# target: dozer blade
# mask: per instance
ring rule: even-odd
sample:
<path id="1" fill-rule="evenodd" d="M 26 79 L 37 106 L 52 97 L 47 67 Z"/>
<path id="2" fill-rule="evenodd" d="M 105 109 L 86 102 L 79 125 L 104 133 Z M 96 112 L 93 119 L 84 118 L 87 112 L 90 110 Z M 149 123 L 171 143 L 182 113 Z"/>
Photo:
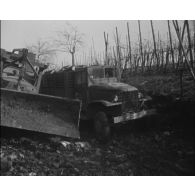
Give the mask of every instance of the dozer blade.
<path id="1" fill-rule="evenodd" d="M 78 100 L 74 100 L 63 98 L 45 95 L 39 94 L 33 94 L 11 90 L 1 88 L 1 126 L 11 127 L 21 129 L 40 132 L 49 134 L 53 134 L 68 137 L 76 138 L 80 138 L 79 127 L 79 121 L 81 106 L 81 102 Z"/>

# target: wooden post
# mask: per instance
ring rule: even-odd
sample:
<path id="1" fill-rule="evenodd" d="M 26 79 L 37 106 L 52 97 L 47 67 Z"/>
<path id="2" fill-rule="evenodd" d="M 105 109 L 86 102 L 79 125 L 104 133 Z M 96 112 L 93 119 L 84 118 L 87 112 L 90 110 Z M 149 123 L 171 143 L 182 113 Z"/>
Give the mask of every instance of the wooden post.
<path id="1" fill-rule="evenodd" d="M 183 69 L 180 69 L 180 99 L 182 99 L 183 95 Z"/>
<path id="2" fill-rule="evenodd" d="M 117 50 L 118 64 L 118 80 L 120 81 L 122 73 L 122 70 L 121 57 L 120 45 L 119 41 L 118 30 L 116 26 L 116 46 Z"/>
<path id="3" fill-rule="evenodd" d="M 104 31 L 104 35 L 105 49 L 105 64 L 108 65 L 108 33 L 107 36 L 105 32 Z"/>
<path id="4" fill-rule="evenodd" d="M 158 30 L 158 39 L 157 52 L 158 54 L 158 50 L 160 52 L 161 45 L 161 41 L 160 38 L 161 40 L 160 36 L 160 32 Z"/>
<path id="5" fill-rule="evenodd" d="M 180 68 L 180 69 L 183 68 L 183 62 L 184 64 L 183 59 L 181 46 L 181 44 L 182 42 L 183 43 L 184 36 L 185 30 L 186 25 L 184 21 L 183 27 L 182 31 L 180 26 L 180 29 L 177 21 L 175 21 L 175 25 L 177 29 L 177 30 L 181 36 L 181 42 L 181 43 L 179 42 L 179 44 L 178 51 L 179 49 L 178 62 L 177 69 Z M 182 63 L 182 68 L 181 66 Z"/>
<path id="6" fill-rule="evenodd" d="M 182 36 L 181 39 L 182 37 L 182 42 L 183 42 L 185 30 L 186 25 L 185 21 L 183 27 L 182 32 Z M 178 26 L 178 23 L 177 24 Z"/>
<path id="7" fill-rule="evenodd" d="M 142 40 L 141 30 L 140 21 L 138 20 L 139 34 L 139 41 L 140 45 L 139 43 L 140 48 L 141 60 L 142 72 L 143 74 L 143 53 Z"/>
<path id="8" fill-rule="evenodd" d="M 179 31 L 177 24 L 177 21 L 173 21 L 173 24 L 175 28 L 176 34 L 178 38 L 179 42 L 181 46 L 182 51 L 185 58 L 187 67 L 195 83 L 195 77 L 193 69 L 191 67 L 190 63 L 188 59 L 188 57 L 184 49 L 181 37 Z"/>
<path id="9" fill-rule="evenodd" d="M 128 46 L 129 50 L 128 53 L 130 62 L 130 66 L 131 68 L 132 60 L 131 47 L 130 33 L 129 30 L 129 24 L 127 21 L 127 25 L 128 39 Z"/>
<path id="10" fill-rule="evenodd" d="M 187 29 L 188 43 L 189 47 L 190 57 L 191 66 L 193 69 L 193 56 L 192 50 L 192 46 L 191 42 L 192 44 L 191 39 L 189 28 L 189 25 L 188 20 L 185 21 Z"/>
<path id="11" fill-rule="evenodd" d="M 95 48 L 94 39 L 92 37 L 92 42 L 93 52 L 94 60 L 97 61 L 97 56 Z"/>
<path id="12" fill-rule="evenodd" d="M 93 50 L 91 46 L 90 55 L 90 62 L 92 66 L 93 64 Z"/>
<path id="13" fill-rule="evenodd" d="M 184 21 L 183 30 L 181 30 L 181 27 L 180 29 L 177 21 L 175 22 L 175 26 L 179 35 L 181 36 L 181 42 L 179 42 L 179 46 L 178 48 L 179 52 L 177 69 L 177 71 L 179 67 L 179 71 L 180 87 L 180 99 L 182 99 L 183 95 L 183 70 L 184 68 L 183 59 L 181 45 L 183 42 L 184 35 L 185 29 L 185 23 Z"/>
<path id="14" fill-rule="evenodd" d="M 116 34 L 117 48 L 117 54 L 120 67 L 121 65 L 121 57 L 120 46 L 118 34 L 118 30 L 116 26 Z"/>
<path id="15" fill-rule="evenodd" d="M 164 72 L 165 74 L 167 70 L 167 66 L 169 63 L 169 50 L 167 46 L 166 52 L 166 56 L 165 61 L 166 59 L 164 68 Z"/>
<path id="16" fill-rule="evenodd" d="M 193 21 L 193 26 L 194 36 L 194 40 L 193 45 L 194 43 L 194 49 L 193 47 L 194 51 L 193 54 L 195 58 L 195 21 Z M 195 60 L 194 58 L 194 62 L 195 64 Z"/>
<path id="17" fill-rule="evenodd" d="M 173 69 L 175 69 L 175 63 L 174 54 L 172 40 L 172 35 L 171 34 L 170 23 L 168 19 L 168 28 L 169 34 L 170 44 L 170 48 L 171 52 L 172 60 Z"/>
<path id="18" fill-rule="evenodd" d="M 150 66 L 150 71 L 152 71 L 152 62 L 154 57 L 152 56 L 154 56 L 154 52 L 152 52 L 150 56 L 150 61 L 149 68 Z"/>
<path id="19" fill-rule="evenodd" d="M 146 56 L 147 54 L 146 59 L 147 63 L 146 61 L 147 66 L 147 70 L 148 72 L 150 67 L 149 66 L 149 62 L 150 52 L 148 50 Z"/>
<path id="20" fill-rule="evenodd" d="M 161 67 L 163 71 L 164 61 L 164 51 L 162 47 L 161 50 Z"/>
<path id="21" fill-rule="evenodd" d="M 158 71 L 159 63 L 158 65 L 159 61 L 158 63 L 158 57 L 156 49 L 156 43 L 154 30 L 153 25 L 152 19 L 151 22 L 150 20 L 152 32 L 153 38 L 154 50 L 154 54 L 156 58 L 157 65 L 157 69 Z"/>
<path id="22" fill-rule="evenodd" d="M 166 73 L 167 66 L 169 63 L 168 64 L 169 60 L 169 48 L 170 50 L 169 41 L 169 36 L 167 31 L 167 43 L 165 51 L 165 62 L 164 69 L 164 73 Z"/>
<path id="23" fill-rule="evenodd" d="M 114 47 L 113 48 L 113 52 L 115 65 L 115 68 L 117 68 L 118 64 L 117 63 L 117 59 Z"/>

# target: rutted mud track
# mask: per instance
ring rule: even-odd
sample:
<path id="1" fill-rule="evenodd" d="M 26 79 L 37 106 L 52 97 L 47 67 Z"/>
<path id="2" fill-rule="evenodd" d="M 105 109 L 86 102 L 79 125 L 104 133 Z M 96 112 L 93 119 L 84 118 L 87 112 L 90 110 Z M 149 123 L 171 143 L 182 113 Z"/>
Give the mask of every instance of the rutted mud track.
<path id="1" fill-rule="evenodd" d="M 100 143 L 95 140 L 91 131 L 91 126 L 87 123 L 81 123 L 82 140 L 66 140 L 63 138 L 47 136 L 38 134 L 18 132 L 14 129 L 1 129 L 2 134 L 1 139 L 1 175 L 195 175 L 194 142 L 194 138 L 193 121 L 181 120 L 183 116 L 173 115 L 169 112 L 168 114 L 164 113 L 155 118 L 146 121 L 139 121 L 113 129 L 113 134 L 109 142 L 105 143 Z"/>

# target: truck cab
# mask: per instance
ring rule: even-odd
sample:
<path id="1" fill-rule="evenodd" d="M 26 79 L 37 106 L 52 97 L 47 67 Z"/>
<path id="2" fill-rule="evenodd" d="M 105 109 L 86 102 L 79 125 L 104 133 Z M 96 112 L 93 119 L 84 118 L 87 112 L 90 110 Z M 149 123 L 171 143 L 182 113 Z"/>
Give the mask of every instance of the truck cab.
<path id="1" fill-rule="evenodd" d="M 5 52 L 1 51 L 1 87 L 32 93 L 36 93 L 62 97 L 72 100 L 76 99 L 82 102 L 81 111 L 78 115 L 85 119 L 92 119 L 94 122 L 94 129 L 97 134 L 106 137 L 110 132 L 110 126 L 121 123 L 125 123 L 131 120 L 139 119 L 152 114 L 156 111 L 150 110 L 146 108 L 145 104 L 148 100 L 144 98 L 136 87 L 121 82 L 117 80 L 117 67 L 104 65 L 82 66 L 70 67 L 72 66 L 64 67 L 59 70 L 51 70 L 47 69 L 42 72 L 36 72 L 35 68 L 28 59 L 28 49 L 16 49 L 11 52 Z"/>
<path id="2" fill-rule="evenodd" d="M 147 110 L 144 105 L 146 100 L 142 96 L 136 87 L 117 81 L 117 72 L 115 67 L 111 66 L 105 66 L 95 65 L 90 67 L 84 66 L 79 66 L 72 70 L 72 67 L 67 67 L 57 72 L 48 72 L 43 75 L 40 88 L 40 93 L 76 99 L 80 99 L 82 101 L 82 105 L 81 118 L 86 119 L 93 119 L 94 123 L 94 128 L 98 135 L 107 136 L 110 132 L 110 126 L 119 123 L 125 123 L 129 121 L 141 118 L 151 114 L 155 111 L 153 110 Z"/>

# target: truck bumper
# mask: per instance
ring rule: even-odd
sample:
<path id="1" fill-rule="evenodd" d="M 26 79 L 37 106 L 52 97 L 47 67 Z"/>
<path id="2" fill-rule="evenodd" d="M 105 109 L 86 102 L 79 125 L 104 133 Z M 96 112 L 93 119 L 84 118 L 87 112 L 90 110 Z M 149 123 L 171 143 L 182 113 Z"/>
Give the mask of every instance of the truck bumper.
<path id="1" fill-rule="evenodd" d="M 151 109 L 149 110 L 143 110 L 139 112 L 133 112 L 135 113 L 129 112 L 130 113 L 125 113 L 121 116 L 114 117 L 113 120 L 114 124 L 119 123 L 128 122 L 128 121 L 137 119 L 152 115 L 153 115 L 157 112 L 156 111 L 155 109 Z"/>

